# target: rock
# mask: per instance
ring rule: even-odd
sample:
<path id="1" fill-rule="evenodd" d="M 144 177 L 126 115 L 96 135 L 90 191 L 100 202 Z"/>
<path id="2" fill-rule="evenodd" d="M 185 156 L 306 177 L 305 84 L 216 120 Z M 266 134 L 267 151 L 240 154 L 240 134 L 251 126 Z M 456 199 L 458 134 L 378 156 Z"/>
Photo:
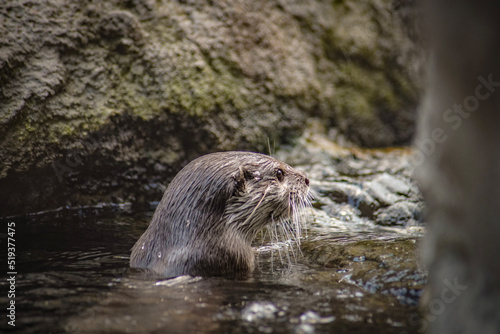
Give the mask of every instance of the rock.
<path id="1" fill-rule="evenodd" d="M 500 22 L 497 14 L 500 10 L 500 3 L 496 1 L 477 2 L 465 1 L 454 1 L 452 7 L 448 1 L 422 1 L 427 20 L 425 34 L 429 53 L 433 55 L 433 62 L 429 63 L 427 74 L 428 90 L 422 102 L 419 134 L 415 144 L 416 151 L 414 163 L 418 166 L 416 174 L 428 207 L 426 214 L 429 224 L 428 237 L 421 250 L 425 263 L 429 269 L 429 283 L 421 305 L 422 317 L 414 319 L 426 326 L 426 332 L 432 334 L 471 333 L 500 333 L 500 262 L 498 258 L 500 234 L 500 133 L 497 128 L 500 123 L 500 102 L 498 89 L 500 76 Z M 449 122 L 449 110 L 468 110 Z M 488 31 L 478 39 L 470 37 L 472 31 Z M 445 292 L 454 291 L 448 297 L 444 297 Z M 437 304 L 444 306 L 437 311 Z M 426 151 L 431 144 L 432 150 Z"/>
<path id="2" fill-rule="evenodd" d="M 202 3 L 186 1 L 114 0 L 96 3 L 92 2 L 47 0 L 32 2 L 5 0 L 0 6 L 2 44 L 0 48 L 0 189 L 0 216 L 68 205 L 109 202 L 113 197 L 139 203 L 160 198 L 160 193 L 147 191 L 142 185 L 159 182 L 167 183 L 184 164 L 201 154 L 221 150 L 241 149 L 267 151 L 267 142 L 283 143 L 301 132 L 308 117 L 315 116 L 325 124 L 338 126 L 341 132 L 354 142 L 370 147 L 409 142 L 414 129 L 414 115 L 418 90 L 414 82 L 418 71 L 405 71 L 419 62 L 411 42 L 401 29 L 401 21 L 390 0 L 325 3 L 321 1 L 297 2 L 237 0 Z M 143 171 L 130 178 L 138 170 Z"/>
<path id="3" fill-rule="evenodd" d="M 359 209 L 362 216 L 372 217 L 374 212 L 381 206 L 372 196 L 357 185 L 344 182 L 322 182 L 321 185 L 313 185 L 313 190 L 320 194 L 325 195 L 336 202 L 341 203 L 347 203 L 354 207 Z"/>
<path id="4" fill-rule="evenodd" d="M 378 202 L 384 206 L 387 206 L 393 204 L 401 198 L 393 192 L 388 189 L 382 184 L 375 181 L 369 181 L 365 183 L 364 182 L 363 186 L 369 194 L 375 198 Z"/>
<path id="5" fill-rule="evenodd" d="M 418 301 L 422 289 L 427 280 L 427 273 L 419 268 L 418 261 L 416 254 L 416 240 L 412 238 L 389 240 L 356 240 L 356 238 L 348 238 L 317 237 L 302 243 L 302 250 L 308 259 L 322 268 L 335 268 L 337 272 L 329 275 L 329 279 L 336 282 L 347 282 L 361 287 L 369 293 L 391 294 L 397 297 L 402 303 L 415 305 Z"/>
<path id="6" fill-rule="evenodd" d="M 410 184 L 406 181 L 398 178 L 394 176 L 387 173 L 383 173 L 376 176 L 373 180 L 373 182 L 377 182 L 383 186 L 387 189 L 393 192 L 401 195 L 408 196 L 412 189 Z"/>
<path id="7" fill-rule="evenodd" d="M 332 150 L 323 143 L 324 138 L 319 138 L 320 147 L 315 143 L 304 143 L 299 140 L 299 144 L 289 151 L 280 153 L 280 158 L 288 162 L 289 158 L 293 161 L 298 161 L 302 163 L 301 167 L 309 176 L 311 180 L 311 189 L 315 198 L 313 206 L 327 214 L 330 219 L 355 221 L 362 225 L 366 222 L 366 218 L 373 220 L 380 225 L 400 225 L 405 226 L 422 225 L 422 199 L 419 191 L 411 177 L 413 168 L 409 162 L 411 155 L 408 150 L 374 150 L 362 151 L 357 148 L 343 148 L 340 156 L 338 150 Z M 311 161 L 310 165 L 305 164 L 307 160 Z"/>
<path id="8" fill-rule="evenodd" d="M 383 206 L 388 206 L 393 204 L 399 201 L 403 200 L 409 196 L 412 189 L 411 184 L 396 177 L 385 173 L 376 175 L 371 181 L 363 182 L 363 188 L 372 196 Z"/>
<path id="9" fill-rule="evenodd" d="M 377 224 L 382 225 L 391 225 L 389 226 L 398 225 L 406 226 L 411 225 L 418 225 L 422 223 L 422 204 L 415 203 L 406 201 L 402 201 L 394 204 L 386 208 L 382 208 L 375 212 L 375 220 Z"/>

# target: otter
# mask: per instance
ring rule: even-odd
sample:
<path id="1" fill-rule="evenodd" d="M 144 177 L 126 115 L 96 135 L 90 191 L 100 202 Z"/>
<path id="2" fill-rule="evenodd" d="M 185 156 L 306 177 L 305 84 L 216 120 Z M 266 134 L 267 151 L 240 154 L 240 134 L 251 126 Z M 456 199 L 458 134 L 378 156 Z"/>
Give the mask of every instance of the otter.
<path id="1" fill-rule="evenodd" d="M 295 217 L 310 202 L 309 181 L 305 174 L 274 158 L 263 154 L 239 151 L 231 151 L 208 154 L 195 159 L 183 168 L 173 179 L 166 190 L 154 214 L 149 226 L 132 249 L 130 266 L 136 268 L 149 269 L 165 277 L 173 277 L 182 275 L 203 276 L 221 276 L 251 272 L 254 267 L 254 255 L 251 244 L 259 231 L 271 222 Z"/>

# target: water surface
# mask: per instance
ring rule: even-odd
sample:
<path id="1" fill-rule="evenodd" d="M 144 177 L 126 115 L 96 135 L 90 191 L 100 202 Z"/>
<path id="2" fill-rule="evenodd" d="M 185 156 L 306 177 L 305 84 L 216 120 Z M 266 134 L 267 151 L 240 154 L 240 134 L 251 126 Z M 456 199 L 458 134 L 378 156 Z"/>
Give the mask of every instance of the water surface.
<path id="1" fill-rule="evenodd" d="M 16 239 L 18 252 L 16 294 L 16 331 L 24 333 L 275 333 L 403 333 L 418 332 L 418 328 L 411 325 L 411 317 L 417 313 L 416 303 L 423 283 L 415 268 L 412 255 L 399 254 L 394 250 L 406 247 L 411 250 L 419 236 L 407 234 L 366 224 L 364 228 L 353 224 L 351 232 L 340 224 L 330 227 L 311 225 L 307 235 L 303 235 L 301 249 L 291 242 L 269 244 L 264 237 L 256 242 L 257 265 L 255 271 L 246 277 L 226 278 L 195 278 L 187 276 L 169 280 L 128 267 L 130 249 L 146 227 L 153 212 L 133 214 L 126 210 L 112 210 L 108 209 L 71 209 L 3 220 L 16 222 Z M 1 305 L 6 305 L 7 299 L 4 293 L 0 298 Z M 12 329 L 2 320 L 1 330 Z M 380 273 L 377 268 L 384 265 L 389 266 Z M 403 263 L 412 263 L 406 269 Z M 6 281 L 2 280 L 3 287 L 7 287 Z"/>

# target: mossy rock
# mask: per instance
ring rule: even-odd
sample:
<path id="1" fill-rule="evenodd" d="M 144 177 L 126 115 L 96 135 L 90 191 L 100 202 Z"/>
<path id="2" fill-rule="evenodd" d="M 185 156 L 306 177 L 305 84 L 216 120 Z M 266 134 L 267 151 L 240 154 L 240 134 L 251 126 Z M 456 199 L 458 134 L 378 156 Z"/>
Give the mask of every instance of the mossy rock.
<path id="1" fill-rule="evenodd" d="M 0 190 L 0 216 L 53 208 L 63 205 L 89 204 L 104 201 L 126 201 L 139 202 L 160 198 L 163 187 L 181 167 L 196 156 L 213 151 L 240 149 L 267 152 L 268 142 L 284 143 L 302 131 L 308 117 L 316 117 L 340 129 L 355 142 L 367 146 L 402 144 L 410 140 L 414 126 L 413 118 L 417 94 L 414 71 L 402 71 L 418 62 L 410 41 L 402 31 L 400 20 L 388 1 L 282 3 L 278 1 L 225 1 L 214 3 L 176 1 L 158 2 L 148 0 L 68 1 L 45 0 L 34 2 L 7 1 L 0 4 L 1 32 L 4 42 L 0 48 Z M 391 19 L 390 25 L 380 23 L 388 14 Z M 370 27 L 369 34 L 363 37 L 363 27 Z M 362 28 L 356 32 L 353 23 Z"/>

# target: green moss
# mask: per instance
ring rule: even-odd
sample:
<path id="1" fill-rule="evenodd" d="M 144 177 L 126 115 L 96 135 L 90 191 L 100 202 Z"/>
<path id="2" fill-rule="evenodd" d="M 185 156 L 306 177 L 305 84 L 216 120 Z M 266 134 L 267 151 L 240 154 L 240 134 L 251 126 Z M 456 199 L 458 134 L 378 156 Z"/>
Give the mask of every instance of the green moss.
<path id="1" fill-rule="evenodd" d="M 415 117 L 410 116 L 414 109 L 418 98 L 418 90 L 411 75 L 401 61 L 402 54 L 409 49 L 408 41 L 398 28 L 397 14 L 392 11 L 392 4 L 389 0 L 374 3 L 358 1 L 348 2 L 339 1 L 334 3 L 333 18 L 335 25 L 324 29 L 321 38 L 324 55 L 332 64 L 331 71 L 332 75 L 322 74 L 322 79 L 334 81 L 333 94 L 326 96 L 334 112 L 330 114 L 333 121 L 351 139 L 360 144 L 370 146 L 388 145 L 397 141 L 404 143 L 410 139 L 408 129 L 402 129 L 400 134 L 397 126 Z"/>
<path id="2" fill-rule="evenodd" d="M 156 73 L 159 67 L 151 60 L 143 56 L 136 60 L 131 55 L 119 60 L 130 63 L 120 68 L 111 67 L 107 76 L 111 78 L 121 78 L 113 80 L 113 87 L 107 93 L 108 107 L 115 109 L 125 108 L 134 115 L 144 119 L 152 119 L 165 110 L 175 113 L 182 113 L 192 116 L 205 116 L 211 113 L 229 108 L 237 110 L 242 110 L 250 107 L 247 98 L 242 92 L 244 87 L 243 80 L 234 76 L 222 63 L 215 61 L 211 64 L 215 69 L 207 64 L 195 54 L 180 54 L 175 61 L 175 68 L 169 73 Z M 119 61 L 115 59 L 111 59 L 115 64 Z M 113 55 L 113 58 L 124 57 Z M 174 44 L 171 48 L 177 47 Z"/>
<path id="3" fill-rule="evenodd" d="M 174 105 L 178 107 L 177 111 L 186 113 L 195 116 L 200 116 L 226 108 L 241 110 L 248 108 L 248 102 L 242 92 L 243 85 L 242 81 L 230 74 L 226 69 L 219 65 L 218 68 L 223 70 L 217 73 L 211 68 L 206 66 L 200 71 L 196 68 L 185 67 L 181 73 L 180 78 L 185 79 L 172 82 L 170 87 L 166 87 Z"/>
<path id="4" fill-rule="evenodd" d="M 345 63 L 340 66 L 342 76 L 338 83 L 338 87 L 335 98 L 335 104 L 341 114 L 352 114 L 366 116 L 374 113 L 375 110 L 380 109 L 396 110 L 402 107 L 402 103 L 401 96 L 396 92 L 383 72 L 367 69 L 353 63 Z"/>

